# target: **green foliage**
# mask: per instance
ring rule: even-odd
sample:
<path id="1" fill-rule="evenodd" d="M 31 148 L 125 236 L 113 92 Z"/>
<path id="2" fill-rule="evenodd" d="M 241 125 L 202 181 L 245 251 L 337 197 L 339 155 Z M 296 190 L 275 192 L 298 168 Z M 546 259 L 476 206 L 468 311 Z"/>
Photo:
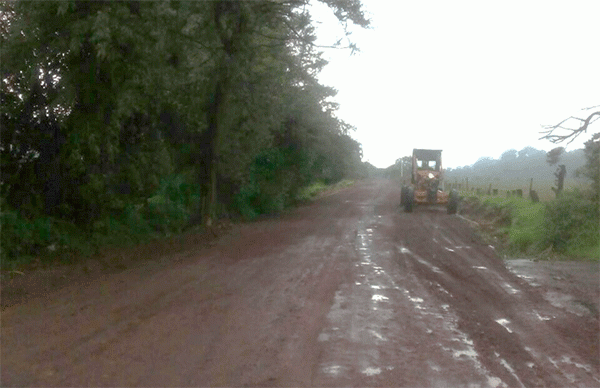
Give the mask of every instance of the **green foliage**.
<path id="1" fill-rule="evenodd" d="M 477 203 L 475 210 L 487 219 L 491 220 L 494 225 L 502 231 L 505 231 L 507 238 L 508 250 L 513 253 L 533 254 L 540 251 L 543 248 L 542 243 L 544 239 L 543 222 L 544 224 L 544 205 L 539 203 L 532 203 L 528 200 L 514 197 L 510 198 L 492 197 L 485 196 L 480 202 L 479 196 L 471 200 Z"/>
<path id="2" fill-rule="evenodd" d="M 301 201 L 307 201 L 314 198 L 328 187 L 323 181 L 319 180 L 309 185 L 301 190 L 297 198 Z"/>
<path id="3" fill-rule="evenodd" d="M 554 251 L 561 253 L 570 253 L 579 255 L 587 253 L 597 253 L 600 246 L 600 212 L 597 204 L 588 198 L 579 190 L 565 191 L 560 197 L 546 205 L 546 215 L 545 222 L 547 243 L 551 246 Z M 600 257 L 596 255 L 597 260 Z"/>
<path id="4" fill-rule="evenodd" d="M 199 202 L 199 186 L 186 182 L 185 176 L 180 175 L 175 175 L 162 179 L 160 186 L 153 196 L 147 199 L 147 203 L 145 209 L 145 213 L 148 225 L 157 231 L 165 233 L 180 233 L 188 223 L 191 216 L 198 211 L 197 207 Z"/>
<path id="5" fill-rule="evenodd" d="M 289 148 L 272 148 L 265 150 L 256 157 L 250 168 L 250 176 L 248 182 L 242 186 L 235 198 L 236 209 L 244 218 L 252 219 L 261 214 L 270 214 L 277 213 L 289 206 L 295 201 L 298 192 L 305 183 L 307 178 L 306 170 L 311 167 L 305 164 L 309 161 L 302 152 Z"/>
<path id="6" fill-rule="evenodd" d="M 33 3 L 22 0 L 3 4 L 6 11 L 0 25 L 2 80 L 0 94 L 0 116 L 2 127 L 0 142 L 3 258 L 13 261 L 18 257 L 40 254 L 50 245 L 78 252 L 90 252 L 103 244 L 127 244 L 165 234 L 182 232 L 192 216 L 237 212 L 248 218 L 280 211 L 295 202 L 301 188 L 319 179 L 328 184 L 355 175 L 361 164 L 360 144 L 349 136 L 352 127 L 335 117 L 334 89 L 318 83 L 318 73 L 326 63 L 314 43 L 315 38 L 306 0 L 291 2 L 254 1 L 124 2 L 48 1 Z M 340 21 L 367 27 L 368 23 L 357 0 L 326 1 Z"/>
<path id="7" fill-rule="evenodd" d="M 600 259 L 600 211 L 595 203 L 580 190 L 567 190 L 558 198 L 547 203 L 533 203 L 529 200 L 513 197 L 509 198 L 493 197 L 471 197 L 468 201 L 476 212 L 492 222 L 498 230 L 506 234 L 508 252 L 514 255 L 522 254 L 542 257 L 548 257 L 542 252 L 549 252 L 571 258 Z"/>
<path id="8" fill-rule="evenodd" d="M 589 196 L 597 205 L 600 201 L 600 133 L 595 133 L 592 138 L 585 143 L 584 151 L 586 162 L 584 166 L 577 170 L 577 174 L 581 175 L 591 180 L 590 194 Z"/>
<path id="9" fill-rule="evenodd" d="M 544 236 L 544 208 L 543 204 L 537 203 L 532 203 L 527 200 L 515 200 L 513 203 L 513 220 L 509 232 L 509 239 L 511 247 L 517 252 L 530 253 L 539 252 L 543 246 L 542 243 Z"/>

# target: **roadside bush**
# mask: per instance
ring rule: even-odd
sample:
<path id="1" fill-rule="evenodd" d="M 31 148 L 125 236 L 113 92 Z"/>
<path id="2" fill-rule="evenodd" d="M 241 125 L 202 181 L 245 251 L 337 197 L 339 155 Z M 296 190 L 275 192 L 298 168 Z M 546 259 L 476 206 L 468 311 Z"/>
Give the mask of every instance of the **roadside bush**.
<path id="1" fill-rule="evenodd" d="M 580 190 L 564 191 L 561 196 L 546 205 L 545 229 L 546 235 L 546 242 L 555 252 L 572 254 L 579 256 L 586 256 L 598 258 L 600 254 L 600 212 L 597 204 L 587 197 Z"/>
<path id="2" fill-rule="evenodd" d="M 18 211 L 10 210 L 5 210 L 0 213 L 0 256 L 3 267 L 12 263 L 17 263 L 24 262 L 33 257 L 45 251 L 52 252 L 69 242 L 65 232 L 68 232 L 65 223 L 49 217 L 37 218 L 30 220 L 22 216 Z"/>
<path id="3" fill-rule="evenodd" d="M 301 187 L 305 184 L 306 176 L 304 169 L 306 161 L 303 153 L 290 147 L 285 148 L 275 147 L 263 151 L 256 157 L 251 166 L 249 179 L 239 190 L 234 199 L 235 210 L 246 219 L 253 219 L 259 215 L 279 213 L 294 202 Z"/>
<path id="4" fill-rule="evenodd" d="M 298 200 L 302 201 L 306 201 L 311 199 L 327 188 L 326 184 L 322 180 L 318 180 L 299 191 Z"/>
<path id="5" fill-rule="evenodd" d="M 189 183 L 185 176 L 179 174 L 162 179 L 159 187 L 152 197 L 148 198 L 145 207 L 145 218 L 149 227 L 155 231 L 165 233 L 180 233 L 187 225 L 192 215 L 197 212 L 197 205 L 200 201 L 199 186 Z M 130 208 L 126 215 L 127 222 L 139 227 L 143 233 L 147 229 L 140 215 L 134 210 Z"/>
<path id="6" fill-rule="evenodd" d="M 544 205 L 539 203 L 532 203 L 531 201 L 523 199 L 522 200 L 514 199 L 512 203 L 514 207 L 513 212 L 513 217 L 509 232 L 509 243 L 512 250 L 516 252 L 531 254 L 539 252 L 544 249 L 544 214 L 545 212 Z"/>

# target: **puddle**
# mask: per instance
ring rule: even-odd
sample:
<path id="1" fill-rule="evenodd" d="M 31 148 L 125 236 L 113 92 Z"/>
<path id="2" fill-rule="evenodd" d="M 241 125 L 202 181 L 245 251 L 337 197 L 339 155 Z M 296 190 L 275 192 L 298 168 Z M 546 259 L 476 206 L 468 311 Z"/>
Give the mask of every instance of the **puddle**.
<path id="1" fill-rule="evenodd" d="M 534 312 L 536 316 L 539 320 L 544 321 L 550 320 L 554 317 L 546 317 L 539 314 L 540 313 L 534 310 Z"/>
<path id="2" fill-rule="evenodd" d="M 572 296 L 553 291 L 549 291 L 544 294 L 544 298 L 550 302 L 554 307 L 566 309 L 569 312 L 574 314 L 578 316 L 583 316 L 590 313 L 589 309 L 588 309 L 582 305 L 573 303 Z"/>
<path id="3" fill-rule="evenodd" d="M 454 249 L 448 248 L 449 247 L 444 247 L 444 249 L 450 252 L 454 252 Z"/>
<path id="4" fill-rule="evenodd" d="M 318 337 L 318 341 L 322 342 L 324 341 L 328 341 L 330 337 L 330 335 L 325 333 L 320 333 Z"/>
<path id="5" fill-rule="evenodd" d="M 383 341 L 387 341 L 387 339 L 385 338 L 380 334 L 374 330 L 369 330 L 373 336 L 374 336 L 378 339 Z"/>
<path id="6" fill-rule="evenodd" d="M 502 318 L 497 320 L 496 321 L 496 322 L 505 328 L 509 333 L 513 333 L 513 331 L 507 326 L 510 322 L 509 320 Z"/>
<path id="7" fill-rule="evenodd" d="M 333 365 L 325 367 L 321 370 L 327 374 L 333 375 L 336 376 L 340 374 L 342 372 L 343 368 L 339 365 Z"/>
<path id="8" fill-rule="evenodd" d="M 441 372 L 441 367 L 434 363 L 430 361 L 427 361 L 428 364 L 431 369 L 437 372 Z"/>
<path id="9" fill-rule="evenodd" d="M 434 272 L 438 273 L 442 273 L 442 272 L 438 267 L 433 265 L 426 261 L 415 255 L 416 258 L 418 262 L 428 267 Z"/>
<path id="10" fill-rule="evenodd" d="M 410 300 L 414 303 L 422 303 L 424 299 L 416 297 L 414 298 L 409 296 L 409 300 Z"/>
<path id="11" fill-rule="evenodd" d="M 525 387 L 521 380 L 519 378 L 515 371 L 506 360 L 502 359 L 500 359 L 500 363 L 504 366 L 504 368 L 508 370 L 514 378 L 518 381 L 521 386 L 521 387 Z M 498 355 L 496 352 L 495 354 L 498 356 Z"/>
<path id="12" fill-rule="evenodd" d="M 411 253 L 410 250 L 404 247 L 400 247 L 399 249 L 400 253 L 406 254 L 410 254 Z"/>
<path id="13" fill-rule="evenodd" d="M 388 300 L 389 298 L 385 296 L 378 294 L 376 294 L 372 296 L 372 300 L 377 301 L 379 301 Z"/>
<path id="14" fill-rule="evenodd" d="M 591 373 L 592 371 L 592 369 L 590 365 L 586 365 L 582 364 L 572 361 L 572 358 L 567 356 L 563 356 L 561 360 L 561 362 L 572 365 L 576 366 L 576 367 L 584 370 Z"/>
<path id="15" fill-rule="evenodd" d="M 364 374 L 368 376 L 370 376 L 379 375 L 381 372 L 381 368 L 366 367 L 362 372 Z"/>
<path id="16" fill-rule="evenodd" d="M 381 289 L 381 286 L 375 285 L 371 285 L 370 287 L 374 289 Z"/>
<path id="17" fill-rule="evenodd" d="M 476 269 L 487 270 L 487 267 L 481 266 L 472 266 L 472 268 Z"/>
<path id="18" fill-rule="evenodd" d="M 507 283 L 504 283 L 502 286 L 506 291 L 512 294 L 517 294 L 519 291 Z"/>

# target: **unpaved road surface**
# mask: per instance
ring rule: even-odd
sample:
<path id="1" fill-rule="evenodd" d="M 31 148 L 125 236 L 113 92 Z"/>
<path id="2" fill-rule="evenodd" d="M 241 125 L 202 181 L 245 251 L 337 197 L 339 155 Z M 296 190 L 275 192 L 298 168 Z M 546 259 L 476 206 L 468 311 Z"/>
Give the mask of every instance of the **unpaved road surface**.
<path id="1" fill-rule="evenodd" d="M 384 180 L 365 182 L 307 205 L 281 218 L 236 226 L 213 246 L 173 256 L 168 266 L 141 266 L 3 309 L 2 318 L 2 386 L 393 386 L 424 387 L 600 387 L 599 356 L 598 289 L 582 290 L 583 296 L 573 296 L 537 283 L 534 276 L 518 270 L 532 266 L 516 261 L 509 270 L 491 247 L 478 241 L 464 218 L 447 215 L 443 209 L 420 209 L 409 215 L 399 210 L 399 188 Z"/>

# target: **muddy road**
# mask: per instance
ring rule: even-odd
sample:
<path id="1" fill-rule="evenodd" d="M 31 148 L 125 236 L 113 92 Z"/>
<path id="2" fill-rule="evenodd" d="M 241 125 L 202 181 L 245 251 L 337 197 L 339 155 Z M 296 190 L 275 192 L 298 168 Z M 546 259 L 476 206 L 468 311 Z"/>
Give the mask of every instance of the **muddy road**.
<path id="1" fill-rule="evenodd" d="M 167 265 L 145 265 L 75 286 L 3 310 L 2 315 L 2 386 L 351 386 L 467 387 L 600 386 L 597 287 L 587 293 L 597 298 L 585 303 L 566 303 L 574 298 L 535 282 L 534 277 L 519 272 L 518 264 L 510 271 L 491 246 L 481 243 L 464 218 L 447 215 L 443 209 L 420 209 L 409 215 L 399 210 L 399 188 L 389 181 L 367 181 L 319 200 L 278 219 L 236 226 L 212 246 L 170 256 Z"/>

